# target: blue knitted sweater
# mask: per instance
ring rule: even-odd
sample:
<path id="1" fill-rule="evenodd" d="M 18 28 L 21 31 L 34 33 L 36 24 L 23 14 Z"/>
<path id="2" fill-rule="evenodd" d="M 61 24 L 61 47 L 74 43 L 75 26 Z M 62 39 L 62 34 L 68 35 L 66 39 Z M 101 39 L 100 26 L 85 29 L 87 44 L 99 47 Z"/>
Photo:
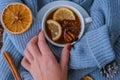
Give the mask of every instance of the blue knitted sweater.
<path id="1" fill-rule="evenodd" d="M 115 59 L 118 64 L 119 67 L 120 65 L 120 61 L 119 63 L 120 57 L 120 12 L 119 7 L 120 9 L 120 0 L 70 0 L 80 5 L 89 13 L 93 20 L 93 21 L 90 25 L 81 39 L 75 44 L 71 50 L 70 55 L 69 67 L 68 80 L 78 80 L 82 77 L 88 74 L 94 78 L 96 80 L 120 80 L 120 69 L 118 69 L 118 71 L 116 75 L 112 78 L 106 78 L 101 75 L 99 71 L 99 69 L 100 69 Z M 23 52 L 26 45 L 29 40 L 38 33 L 38 31 L 41 27 L 41 23 L 39 23 L 37 18 L 36 17 L 37 14 L 40 8 L 41 8 L 46 4 L 55 0 L 0 0 L 0 13 L 1 13 L 4 7 L 8 4 L 14 2 L 22 2 L 28 6 L 31 10 L 33 15 L 33 22 L 31 26 L 27 31 L 22 34 L 17 35 L 13 34 L 10 33 L 5 30 L 4 29 L 3 38 L 3 45 L 0 56 L 0 80 L 14 80 L 13 76 L 6 63 L 2 55 L 4 51 L 8 51 L 12 57 L 18 70 L 19 70 L 21 76 L 23 80 L 32 80 L 32 77 L 29 72 L 24 69 L 21 65 L 21 59 L 22 59 L 24 55 Z M 57 59 L 59 59 L 61 51 L 61 48 L 56 47 L 48 43 L 48 44 L 53 52 Z"/>

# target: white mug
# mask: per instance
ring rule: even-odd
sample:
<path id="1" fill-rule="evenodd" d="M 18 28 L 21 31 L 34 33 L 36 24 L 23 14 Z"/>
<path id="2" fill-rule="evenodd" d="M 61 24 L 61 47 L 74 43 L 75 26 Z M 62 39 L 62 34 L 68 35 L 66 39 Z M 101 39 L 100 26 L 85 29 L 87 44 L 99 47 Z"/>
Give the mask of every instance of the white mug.
<path id="1" fill-rule="evenodd" d="M 71 9 L 75 14 L 76 12 L 76 14 L 79 18 L 81 25 L 80 24 L 81 29 L 80 34 L 78 36 L 78 40 L 81 38 L 84 32 L 85 28 L 85 24 L 87 24 L 91 22 L 92 22 L 92 18 L 90 17 L 84 18 L 80 12 L 81 11 L 79 11 L 75 8 L 71 6 L 65 5 L 59 5 L 55 6 L 49 9 L 44 15 L 42 21 L 42 29 L 44 33 L 46 39 L 52 44 L 59 47 L 63 47 L 66 45 L 64 44 L 60 44 L 55 42 L 50 39 L 45 31 L 45 22 L 49 14 L 51 13 L 58 8 L 63 7 L 64 7 Z M 75 41 L 70 44 L 72 45 L 78 41 Z"/>

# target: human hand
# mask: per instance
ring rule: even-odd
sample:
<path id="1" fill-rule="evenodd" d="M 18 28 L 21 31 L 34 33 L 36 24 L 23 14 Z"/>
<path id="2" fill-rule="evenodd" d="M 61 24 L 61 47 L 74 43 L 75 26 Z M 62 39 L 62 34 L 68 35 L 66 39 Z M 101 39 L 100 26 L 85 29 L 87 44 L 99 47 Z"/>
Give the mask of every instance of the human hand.
<path id="1" fill-rule="evenodd" d="M 58 63 L 56 59 L 55 58 L 55 57 L 49 48 L 45 40 L 43 32 L 41 31 L 38 36 L 36 36 L 30 40 L 26 47 L 26 49 L 24 51 L 25 56 L 22 61 L 21 63 L 24 68 L 30 72 L 34 79 L 35 80 L 67 80 L 67 67 L 69 59 L 69 53 L 71 46 L 70 44 L 66 44 L 62 51 L 60 61 L 60 63 Z"/>

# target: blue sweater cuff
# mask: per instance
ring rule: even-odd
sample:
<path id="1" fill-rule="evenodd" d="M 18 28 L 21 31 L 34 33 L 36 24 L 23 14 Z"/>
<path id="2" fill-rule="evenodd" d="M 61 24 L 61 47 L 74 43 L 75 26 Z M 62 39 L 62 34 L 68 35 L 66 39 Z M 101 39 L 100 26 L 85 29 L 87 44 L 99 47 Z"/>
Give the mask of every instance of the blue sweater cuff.
<path id="1" fill-rule="evenodd" d="M 92 54 L 99 68 L 103 67 L 104 66 L 108 63 L 112 61 L 112 59 L 113 61 L 115 57 L 113 49 L 111 45 L 109 36 L 108 31 L 108 30 L 107 26 L 102 26 L 102 27 L 97 29 L 93 31 L 88 32 L 86 35 L 87 42 L 90 53 Z"/>

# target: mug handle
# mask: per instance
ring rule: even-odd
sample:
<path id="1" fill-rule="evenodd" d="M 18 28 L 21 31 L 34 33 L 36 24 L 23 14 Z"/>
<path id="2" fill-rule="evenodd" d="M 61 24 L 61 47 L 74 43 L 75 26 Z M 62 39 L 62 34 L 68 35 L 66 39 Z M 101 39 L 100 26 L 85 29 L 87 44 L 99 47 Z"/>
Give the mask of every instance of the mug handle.
<path id="1" fill-rule="evenodd" d="M 92 18 L 91 17 L 87 17 L 86 19 L 85 17 L 85 24 L 91 23 L 92 22 Z"/>

